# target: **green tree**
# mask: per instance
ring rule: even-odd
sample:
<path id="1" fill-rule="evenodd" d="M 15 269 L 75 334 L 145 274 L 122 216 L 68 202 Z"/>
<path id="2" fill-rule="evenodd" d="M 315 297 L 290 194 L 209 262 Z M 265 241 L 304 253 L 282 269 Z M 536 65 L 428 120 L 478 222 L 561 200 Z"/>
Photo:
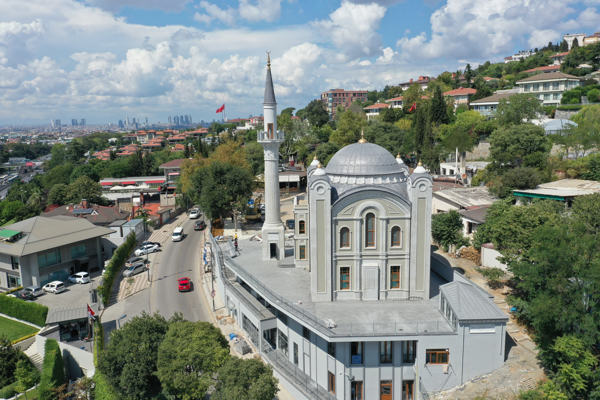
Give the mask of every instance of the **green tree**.
<path id="1" fill-rule="evenodd" d="M 10 341 L 3 333 L 0 337 L 0 364 L 3 368 L 0 368 L 0 388 L 2 388 L 13 383 L 16 369 L 20 356 L 20 352 L 17 347 L 13 347 Z"/>
<path id="2" fill-rule="evenodd" d="M 457 148 L 460 153 L 471 151 L 478 142 L 479 137 L 477 128 L 485 122 L 485 118 L 479 112 L 471 110 L 457 114 L 455 123 L 451 125 L 440 125 L 437 130 L 436 137 L 447 154 L 452 154 Z"/>
<path id="3" fill-rule="evenodd" d="M 382 122 L 369 125 L 365 130 L 365 138 L 371 143 L 377 144 L 383 147 L 391 153 L 395 155 L 400 153 L 404 154 L 410 152 L 411 145 L 408 141 L 406 130 L 402 130 L 397 125 Z"/>
<path id="4" fill-rule="evenodd" d="M 463 224 L 462 218 L 455 209 L 445 213 L 439 213 L 432 216 L 431 230 L 433 239 L 447 251 L 450 245 L 456 245 L 464 243 L 464 239 L 462 234 Z"/>
<path id="5" fill-rule="evenodd" d="M 32 371 L 30 367 L 30 363 L 27 359 L 22 359 L 17 362 L 15 374 L 15 378 L 17 379 L 17 384 L 15 390 L 19 393 L 25 393 L 25 400 L 27 400 L 27 390 L 32 387 L 35 382 L 32 375 Z"/>
<path id="6" fill-rule="evenodd" d="M 475 78 L 473 86 L 476 90 L 476 92 L 472 97 L 471 95 L 470 101 L 473 101 L 488 97 L 493 95 L 493 91 L 487 84 L 482 75 L 479 75 Z"/>
<path id="7" fill-rule="evenodd" d="M 228 361 L 220 368 L 215 392 L 211 396 L 211 400 L 227 400 L 231 399 L 248 400 L 272 400 L 278 392 L 278 380 L 273 377 L 273 372 L 272 368 L 259 360 L 255 359 L 242 359 L 234 357 L 230 357 Z"/>
<path id="8" fill-rule="evenodd" d="M 45 351 L 43 364 L 43 368 L 41 376 L 40 384 L 38 388 L 38 400 L 54 400 L 53 389 L 62 385 L 65 381 L 64 363 L 61 350 L 56 339 L 47 339 L 45 346 Z"/>
<path id="9" fill-rule="evenodd" d="M 361 133 L 366 124 L 365 119 L 360 115 L 348 110 L 342 116 L 337 126 L 337 130 L 333 132 L 329 140 L 336 143 L 340 147 L 344 147 L 347 145 L 355 143 L 361 138 Z"/>
<path id="10" fill-rule="evenodd" d="M 143 176 L 144 168 L 143 157 L 143 153 L 140 147 L 138 150 L 127 158 L 129 170 L 129 176 Z"/>
<path id="11" fill-rule="evenodd" d="M 68 160 L 72 163 L 76 163 L 80 161 L 84 156 L 87 150 L 84 148 L 78 140 L 73 140 L 68 144 L 67 149 L 67 156 Z"/>
<path id="12" fill-rule="evenodd" d="M 391 98 L 401 97 L 403 90 L 401 87 L 402 86 L 393 86 L 389 89 L 388 94 L 388 99 Z"/>
<path id="13" fill-rule="evenodd" d="M 64 184 L 57 184 L 50 189 L 47 199 L 47 205 L 51 205 L 55 204 L 61 206 L 69 203 L 71 198 L 71 194 L 69 190 L 69 186 Z"/>
<path id="14" fill-rule="evenodd" d="M 294 110 L 297 110 L 293 107 L 290 107 L 283 109 L 280 114 L 280 115 L 287 114 L 291 117 L 293 114 Z"/>
<path id="15" fill-rule="evenodd" d="M 315 99 L 308 104 L 304 110 L 304 114 L 309 121 L 310 124 L 319 128 L 326 124 L 329 120 L 329 115 L 322 101 L 317 99 Z"/>
<path id="16" fill-rule="evenodd" d="M 491 159 L 497 163 L 501 163 L 515 165 L 519 165 L 526 156 L 539 152 L 544 154 L 548 154 L 551 148 L 551 144 L 545 134 L 544 128 L 530 124 L 525 124 L 508 127 L 502 127 L 496 130 L 489 138 Z"/>
<path id="17" fill-rule="evenodd" d="M 449 119 L 447 109 L 447 104 L 445 99 L 442 93 L 441 88 L 436 87 L 431 100 L 430 111 L 430 118 L 431 122 L 438 126 L 442 124 L 449 124 Z"/>
<path id="18" fill-rule="evenodd" d="M 404 90 L 403 95 L 403 112 L 408 113 L 413 104 L 417 103 L 417 110 L 419 109 L 421 104 L 424 100 L 422 97 L 425 95 L 420 84 L 414 82 L 408 89 Z"/>
<path id="19" fill-rule="evenodd" d="M 43 175 L 42 180 L 43 187 L 49 191 L 54 185 L 61 184 L 70 184 L 70 177 L 74 169 L 72 164 L 68 163 L 66 164 L 57 166 L 48 171 Z"/>
<path id="20" fill-rule="evenodd" d="M 508 99 L 506 98 L 500 99 L 495 115 L 498 121 L 501 126 L 518 125 L 536 119 L 543 111 L 541 104 L 538 98 L 534 95 L 526 93 L 519 93 L 511 95 Z"/>
<path id="21" fill-rule="evenodd" d="M 83 175 L 78 178 L 74 182 L 69 185 L 69 190 L 68 190 L 70 201 L 78 203 L 85 199 L 91 202 L 96 203 L 102 203 L 101 197 L 102 193 L 102 188 L 100 184 L 91 180 L 88 176 Z"/>
<path id="22" fill-rule="evenodd" d="M 465 80 L 466 80 L 465 85 L 467 88 L 470 88 L 472 83 L 471 82 L 472 77 L 473 79 L 474 74 L 471 67 L 469 63 L 467 63 L 465 70 L 464 76 Z"/>
<path id="23" fill-rule="evenodd" d="M 141 315 L 133 318 L 120 329 L 110 331 L 110 340 L 104 351 L 99 354 L 98 361 L 98 368 L 105 376 L 118 393 L 120 398 L 125 398 L 135 400 L 143 400 L 153 398 L 162 391 L 161 383 L 157 375 L 157 366 L 158 350 L 168 330 L 168 321 L 157 312 L 152 316 L 143 311 Z"/>
<path id="24" fill-rule="evenodd" d="M 383 111 L 380 116 L 381 120 L 381 121 L 392 124 L 396 122 L 401 119 L 404 115 L 404 113 L 401 108 L 394 108 L 390 107 L 388 108 L 383 110 Z"/>
<path id="25" fill-rule="evenodd" d="M 334 142 L 331 141 L 319 146 L 316 151 L 316 156 L 319 161 L 322 165 L 322 166 L 326 166 L 335 153 L 337 153 L 341 148 Z"/>
<path id="26" fill-rule="evenodd" d="M 229 346 L 227 340 L 218 328 L 209 323 L 200 321 L 195 322 L 184 321 L 171 324 L 158 350 L 157 371 L 156 375 L 160 380 L 165 391 L 179 399 L 188 400 L 200 399 L 204 397 L 208 389 L 213 384 L 213 375 L 229 358 Z"/>
<path id="27" fill-rule="evenodd" d="M 18 211 L 25 205 L 20 201 L 10 201 L 3 205 L 2 213 L 2 217 L 4 221 L 9 221 L 15 218 L 16 218 Z"/>
<path id="28" fill-rule="evenodd" d="M 419 159 L 421 158 L 426 149 L 432 147 L 433 143 L 433 137 L 431 119 L 430 121 L 431 114 L 429 111 L 429 103 L 423 103 L 417 109 L 414 122 L 415 141 L 414 148 Z"/>
<path id="29" fill-rule="evenodd" d="M 66 146 L 63 144 L 54 144 L 51 149 L 51 156 L 50 160 L 45 161 L 46 167 L 45 165 L 45 170 L 47 171 L 57 166 L 62 165 L 66 163 L 67 157 Z"/>
<path id="30" fill-rule="evenodd" d="M 538 172 L 535 168 L 527 167 L 520 167 L 518 168 L 510 169 L 505 172 L 495 180 L 488 185 L 490 193 L 501 198 L 506 198 L 512 195 L 512 190 L 520 190 L 533 189 L 538 186 L 541 182 L 540 174 Z"/>
<path id="31" fill-rule="evenodd" d="M 246 157 L 251 167 L 253 175 L 257 175 L 263 173 L 264 169 L 264 150 L 261 144 L 254 142 L 250 142 L 245 145 L 244 149 L 246 153 Z"/>
<path id="32" fill-rule="evenodd" d="M 100 178 L 94 168 L 88 164 L 84 164 L 86 165 L 77 166 L 73 171 L 70 176 L 70 182 L 74 182 L 81 176 L 86 176 L 95 182 L 99 182 Z"/>

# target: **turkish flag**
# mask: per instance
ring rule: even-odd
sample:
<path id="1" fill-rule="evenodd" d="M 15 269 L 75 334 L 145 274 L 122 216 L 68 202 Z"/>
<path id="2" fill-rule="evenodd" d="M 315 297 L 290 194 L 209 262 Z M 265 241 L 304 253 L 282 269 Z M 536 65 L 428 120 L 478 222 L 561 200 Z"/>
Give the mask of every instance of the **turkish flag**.
<path id="1" fill-rule="evenodd" d="M 95 314 L 91 307 L 90 307 L 88 303 L 87 307 L 89 316 L 92 318 L 94 318 Z"/>
<path id="2" fill-rule="evenodd" d="M 409 110 L 409 112 L 412 112 L 416 110 L 416 101 L 411 107 Z"/>
<path id="3" fill-rule="evenodd" d="M 220 113 L 224 111 L 225 107 L 224 103 L 221 107 L 216 110 L 216 113 Z"/>

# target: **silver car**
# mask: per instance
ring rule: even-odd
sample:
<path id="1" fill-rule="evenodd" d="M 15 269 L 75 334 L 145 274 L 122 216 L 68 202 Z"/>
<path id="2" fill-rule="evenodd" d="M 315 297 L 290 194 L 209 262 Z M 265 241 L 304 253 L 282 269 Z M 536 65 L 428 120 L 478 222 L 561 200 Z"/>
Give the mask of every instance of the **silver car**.
<path id="1" fill-rule="evenodd" d="M 42 288 L 39 286 L 29 286 L 31 287 L 24 288 L 23 291 L 26 291 L 30 293 L 35 297 L 37 297 L 43 294 Z"/>
<path id="2" fill-rule="evenodd" d="M 145 271 L 146 267 L 144 262 L 139 262 L 131 265 L 132 266 L 127 267 L 123 273 L 123 276 L 127 278 Z"/>

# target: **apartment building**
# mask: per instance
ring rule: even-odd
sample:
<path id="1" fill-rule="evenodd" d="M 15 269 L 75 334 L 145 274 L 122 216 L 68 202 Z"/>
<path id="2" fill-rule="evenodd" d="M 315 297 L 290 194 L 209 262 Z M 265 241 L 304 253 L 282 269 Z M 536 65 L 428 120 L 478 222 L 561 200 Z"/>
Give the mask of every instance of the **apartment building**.
<path id="1" fill-rule="evenodd" d="M 596 43 L 600 42 L 600 32 L 597 32 L 592 35 L 584 37 L 583 45 L 585 46 Z"/>
<path id="2" fill-rule="evenodd" d="M 416 83 L 420 85 L 421 85 L 422 89 L 425 90 L 427 89 L 429 83 L 435 80 L 435 78 L 427 76 L 419 76 L 419 78 L 415 81 L 411 78 L 408 82 L 400 83 L 399 86 L 404 90 L 408 89 L 412 84 Z"/>
<path id="3" fill-rule="evenodd" d="M 362 102 L 367 102 L 367 95 L 368 91 L 364 90 L 352 91 L 347 91 L 343 89 L 331 89 L 328 91 L 321 93 L 321 100 L 324 104 L 331 118 L 336 117 L 337 107 L 342 106 L 346 110 L 354 101 L 358 100 Z"/>
<path id="4" fill-rule="evenodd" d="M 585 77 L 578 77 L 560 72 L 554 72 L 542 74 L 534 75 L 516 82 L 519 89 L 519 93 L 531 93 L 535 95 L 541 100 L 543 105 L 559 105 L 563 92 L 570 90 L 583 84 Z"/>
<path id="5" fill-rule="evenodd" d="M 579 45 L 582 46 L 584 43 L 585 33 L 578 33 L 572 34 L 566 33 L 568 34 L 563 35 L 563 40 L 565 40 L 566 41 L 568 45 L 568 49 L 571 50 L 574 40 L 577 39 Z"/>
<path id="6" fill-rule="evenodd" d="M 521 52 L 515 54 L 511 56 L 505 57 L 504 62 L 506 63 L 513 62 L 517 62 L 523 59 L 527 58 L 536 54 L 535 52 L 529 51 L 519 51 Z"/>

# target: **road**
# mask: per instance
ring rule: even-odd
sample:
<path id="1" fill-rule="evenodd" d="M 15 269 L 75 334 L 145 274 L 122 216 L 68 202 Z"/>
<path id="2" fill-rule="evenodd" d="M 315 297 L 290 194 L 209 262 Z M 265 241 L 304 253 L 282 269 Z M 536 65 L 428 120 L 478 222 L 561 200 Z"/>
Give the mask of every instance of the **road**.
<path id="1" fill-rule="evenodd" d="M 201 238 L 203 237 L 203 231 L 194 231 L 193 227 L 196 220 L 187 219 L 182 225 L 185 235 L 183 240 L 179 242 L 173 242 L 169 239 L 162 244 L 161 251 L 150 255 L 152 283 L 150 287 L 109 307 L 103 315 L 103 324 L 106 330 L 111 330 L 117 327 L 117 320 L 122 314 L 127 316 L 120 321 L 121 324 L 129 320 L 143 311 L 150 313 L 158 312 L 168 319 L 176 312 L 182 312 L 185 319 L 192 321 L 211 321 L 211 315 L 208 308 L 208 300 L 204 297 L 200 284 L 200 271 L 199 267 Z M 177 280 L 183 277 L 190 277 L 193 285 L 190 292 L 178 292 Z"/>

